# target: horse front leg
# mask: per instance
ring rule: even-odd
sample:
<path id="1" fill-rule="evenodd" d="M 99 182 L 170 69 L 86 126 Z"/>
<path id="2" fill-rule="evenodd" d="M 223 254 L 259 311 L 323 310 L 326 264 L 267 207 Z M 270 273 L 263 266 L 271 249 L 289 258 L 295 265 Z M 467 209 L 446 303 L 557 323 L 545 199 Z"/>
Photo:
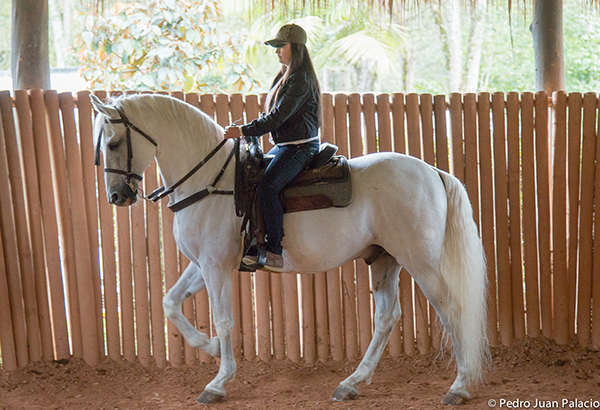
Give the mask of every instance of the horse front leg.
<path id="1" fill-rule="evenodd" d="M 226 394 L 224 384 L 234 379 L 236 373 L 237 367 L 234 356 L 232 341 L 232 333 L 234 322 L 232 300 L 232 269 L 212 266 L 210 269 L 203 269 L 207 288 L 211 305 L 214 323 L 220 343 L 220 350 L 221 356 L 219 371 L 216 377 L 207 385 L 197 401 L 203 404 L 210 404 L 220 401 Z"/>
<path id="2" fill-rule="evenodd" d="M 185 300 L 199 292 L 206 287 L 199 267 L 195 263 L 190 263 L 176 283 L 167 293 L 163 299 L 163 308 L 166 315 L 175 325 L 189 345 L 203 350 L 215 357 L 220 357 L 220 346 L 218 337 L 210 338 L 205 334 L 196 329 L 187 319 L 182 312 L 182 305 Z"/>
<path id="3" fill-rule="evenodd" d="M 369 383 L 389 339 L 390 335 L 401 315 L 398 288 L 398 280 L 401 267 L 397 263 L 395 259 L 390 256 L 384 256 L 371 265 L 375 311 L 374 330 L 373 337 L 364 356 L 356 370 L 353 374 L 339 384 L 333 394 L 333 400 L 337 401 L 352 400 L 358 392 L 357 385 L 362 382 Z"/>

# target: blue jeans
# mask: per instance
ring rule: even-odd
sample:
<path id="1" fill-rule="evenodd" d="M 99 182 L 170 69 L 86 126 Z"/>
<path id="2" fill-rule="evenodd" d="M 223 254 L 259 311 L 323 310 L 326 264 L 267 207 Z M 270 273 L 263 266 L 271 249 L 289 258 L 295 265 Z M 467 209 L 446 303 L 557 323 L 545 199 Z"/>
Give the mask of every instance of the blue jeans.
<path id="1" fill-rule="evenodd" d="M 310 164 L 319 150 L 319 141 L 315 140 L 301 145 L 288 145 L 281 147 L 276 146 L 267 154 L 275 156 L 268 166 L 258 186 L 257 193 L 257 199 L 262 211 L 267 237 L 267 251 L 281 255 L 283 250 L 281 244 L 284 235 L 283 228 L 283 218 L 284 212 L 279 196 L 284 187 L 288 184 Z"/>

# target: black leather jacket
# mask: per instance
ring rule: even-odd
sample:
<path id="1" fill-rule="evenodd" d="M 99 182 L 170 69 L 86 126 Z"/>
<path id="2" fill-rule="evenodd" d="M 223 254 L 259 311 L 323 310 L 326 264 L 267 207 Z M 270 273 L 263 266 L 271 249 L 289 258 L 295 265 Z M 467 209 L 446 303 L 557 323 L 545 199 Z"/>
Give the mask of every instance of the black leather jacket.
<path id="1" fill-rule="evenodd" d="M 279 93 L 279 98 L 274 108 L 269 114 L 264 113 L 257 119 L 241 127 L 244 136 L 260 136 L 270 132 L 275 144 L 290 142 L 312 138 L 318 136 L 319 120 L 319 99 L 317 93 L 311 89 L 307 74 L 302 71 L 291 74 Z M 281 76 L 276 76 L 271 89 L 276 84 Z"/>

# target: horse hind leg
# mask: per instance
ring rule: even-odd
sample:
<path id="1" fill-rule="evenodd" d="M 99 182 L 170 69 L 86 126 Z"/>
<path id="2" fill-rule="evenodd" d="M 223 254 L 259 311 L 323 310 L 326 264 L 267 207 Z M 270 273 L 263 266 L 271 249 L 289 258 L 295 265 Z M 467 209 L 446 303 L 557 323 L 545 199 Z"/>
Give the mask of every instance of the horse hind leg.
<path id="1" fill-rule="evenodd" d="M 176 283 L 167 293 L 163 299 L 163 308 L 166 315 L 175 325 L 189 345 L 195 348 L 201 349 L 215 357 L 220 357 L 220 348 L 219 339 L 215 337 L 209 339 L 207 335 L 196 329 L 187 319 L 182 312 L 182 305 L 185 300 L 199 292 L 206 287 L 199 267 L 195 263 L 190 263 Z"/>
<path id="2" fill-rule="evenodd" d="M 393 257 L 387 255 L 381 257 L 371 265 L 375 311 L 374 323 L 375 327 L 372 339 L 364 356 L 356 370 L 353 374 L 339 384 L 333 394 L 333 400 L 340 401 L 349 400 L 355 397 L 358 391 L 357 385 L 362 382 L 369 383 L 389 339 L 390 335 L 401 315 L 401 311 L 398 290 L 398 279 L 401 268 Z"/>

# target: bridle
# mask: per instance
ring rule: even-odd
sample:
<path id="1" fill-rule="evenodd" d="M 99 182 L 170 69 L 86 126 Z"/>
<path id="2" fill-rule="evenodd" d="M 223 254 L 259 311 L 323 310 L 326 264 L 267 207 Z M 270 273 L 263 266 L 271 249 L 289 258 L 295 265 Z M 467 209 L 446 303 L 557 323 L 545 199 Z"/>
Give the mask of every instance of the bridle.
<path id="1" fill-rule="evenodd" d="M 155 203 L 173 192 L 201 168 L 224 146 L 227 141 L 226 139 L 222 140 L 214 149 L 189 172 L 177 182 L 168 188 L 162 186 L 146 196 L 144 194 L 141 188 L 135 185 L 131 179 L 135 179 L 141 182 L 143 177 L 132 172 L 131 165 L 133 154 L 131 139 L 131 129 L 137 132 L 156 147 L 158 146 L 154 139 L 144 132 L 130 121 L 121 108 L 114 107 L 121 117 L 118 119 L 107 118 L 106 122 L 112 124 L 124 124 L 126 128 L 127 158 L 127 170 L 122 170 L 110 168 L 104 168 L 104 173 L 114 173 L 126 176 L 126 184 L 131 188 L 133 192 L 139 192 L 141 197 L 148 202 Z M 225 191 L 216 189 L 216 185 L 220 180 L 233 157 L 235 152 L 239 152 L 240 138 L 235 141 L 235 145 L 217 176 L 208 187 L 186 198 L 168 206 L 171 211 L 176 212 L 181 210 L 203 199 L 207 196 L 212 194 L 219 195 L 233 195 L 234 191 Z M 104 128 L 102 126 L 97 142 L 95 156 L 95 165 L 100 166 L 101 141 Z"/>
<path id="2" fill-rule="evenodd" d="M 105 122 L 112 124 L 124 124 L 126 128 L 127 160 L 127 167 L 126 171 L 112 168 L 104 168 L 104 173 L 114 173 L 122 175 L 125 175 L 127 185 L 133 187 L 132 179 L 136 179 L 141 182 L 143 177 L 132 172 L 132 165 L 133 153 L 131 139 L 131 129 L 132 129 L 141 135 L 156 147 L 159 145 L 148 135 L 133 124 L 130 121 L 121 108 L 115 107 L 121 118 L 117 119 L 107 118 Z M 100 161 L 101 143 L 104 127 L 102 127 L 98 138 L 95 155 L 95 165 L 100 166 Z M 131 188 L 135 191 L 136 189 Z"/>

